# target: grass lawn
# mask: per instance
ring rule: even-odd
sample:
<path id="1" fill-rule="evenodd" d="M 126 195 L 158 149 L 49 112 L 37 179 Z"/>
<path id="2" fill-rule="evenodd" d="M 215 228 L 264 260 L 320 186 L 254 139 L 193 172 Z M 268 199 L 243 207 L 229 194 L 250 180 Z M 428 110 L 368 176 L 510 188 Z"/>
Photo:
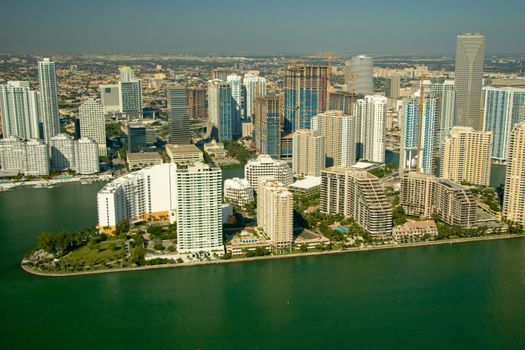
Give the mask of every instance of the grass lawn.
<path id="1" fill-rule="evenodd" d="M 91 245 L 89 244 L 74 251 L 61 259 L 61 263 L 71 266 L 76 270 L 82 270 L 86 267 L 90 266 L 90 269 L 107 268 L 105 264 L 106 262 L 110 262 L 125 258 L 125 244 L 124 240 L 112 240 L 98 243 Z M 121 267 L 119 263 L 117 267 Z"/>

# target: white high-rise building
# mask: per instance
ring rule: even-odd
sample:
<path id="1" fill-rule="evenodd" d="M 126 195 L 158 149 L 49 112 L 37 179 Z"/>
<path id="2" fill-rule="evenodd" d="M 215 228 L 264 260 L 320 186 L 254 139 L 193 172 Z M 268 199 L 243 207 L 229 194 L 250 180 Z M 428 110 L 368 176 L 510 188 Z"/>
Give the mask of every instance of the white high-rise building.
<path id="1" fill-rule="evenodd" d="M 141 115 L 142 111 L 142 95 L 141 80 L 135 78 L 132 68 L 128 67 L 122 67 L 120 70 L 119 93 L 119 98 L 120 112 L 123 113 Z"/>
<path id="2" fill-rule="evenodd" d="M 520 122 L 520 112 L 525 111 L 525 88 L 503 87 L 498 88 L 494 87 L 488 87 L 484 89 L 485 94 L 483 126 L 483 131 L 492 131 L 493 135 L 493 139 L 492 158 L 501 161 L 506 161 L 508 154 L 508 146 L 511 132 L 514 125 Z"/>
<path id="3" fill-rule="evenodd" d="M 357 158 L 374 162 L 384 163 L 385 159 L 385 141 L 384 143 L 386 124 L 387 98 L 383 96 L 365 96 L 365 98 L 357 100 L 354 110 L 354 115 L 356 119 L 356 148 Z"/>
<path id="4" fill-rule="evenodd" d="M 254 102 L 257 97 L 262 97 L 266 96 L 267 92 L 267 82 L 266 78 L 253 74 L 249 73 L 244 75 L 243 81 L 246 91 L 246 103 L 245 101 L 246 109 L 246 117 L 253 119 L 255 113 L 254 108 Z"/>
<path id="5" fill-rule="evenodd" d="M 222 80 L 218 79 L 209 80 L 207 84 L 208 110 L 208 116 L 209 122 L 213 125 L 217 127 L 219 126 L 219 105 L 218 101 L 219 97 L 219 90 Z"/>
<path id="6" fill-rule="evenodd" d="M 347 71 L 346 82 L 349 88 L 349 92 L 364 95 L 371 95 L 374 93 L 373 80 L 373 58 L 365 55 L 354 56 L 350 61 L 346 61 Z"/>
<path id="7" fill-rule="evenodd" d="M 325 154 L 323 138 L 317 130 L 303 129 L 299 129 L 293 133 L 292 141 L 293 143 L 293 156 L 292 169 L 296 175 L 305 176 L 314 176 L 319 177 L 322 169 L 325 167 Z"/>
<path id="8" fill-rule="evenodd" d="M 431 89 L 434 95 L 434 97 L 438 99 L 438 106 L 439 104 L 438 112 L 437 135 L 436 145 L 439 149 L 443 144 L 446 137 L 450 132 L 454 125 L 455 107 L 455 101 L 456 97 L 455 84 L 453 80 L 446 80 L 442 83 L 436 83 L 432 84 Z"/>
<path id="9" fill-rule="evenodd" d="M 74 140 L 71 136 L 64 134 L 58 134 L 50 139 L 49 145 L 51 152 L 51 166 L 53 170 L 58 172 L 70 169 L 75 170 L 76 169 L 75 156 L 75 151 Z"/>
<path id="10" fill-rule="evenodd" d="M 55 68 L 55 63 L 49 60 L 49 58 L 44 58 L 43 61 L 38 62 L 38 68 L 40 89 L 41 111 L 40 117 L 43 124 L 44 141 L 48 142 L 50 138 L 60 133 L 60 122 L 58 108 L 58 87 Z"/>
<path id="11" fill-rule="evenodd" d="M 127 221 L 131 223 L 152 219 L 168 221 L 172 224 L 176 219 L 177 192 L 176 173 L 176 164 L 166 163 L 139 170 L 118 178 L 107 184 L 97 194 L 98 222 L 97 228 L 103 233 L 113 233 L 117 225 Z"/>
<path id="12" fill-rule="evenodd" d="M 258 179 L 265 176 L 270 176 L 287 186 L 293 183 L 293 172 L 286 161 L 273 159 L 273 158 L 267 155 L 259 155 L 256 160 L 249 160 L 245 166 L 245 177 L 253 188 L 257 189 Z"/>
<path id="13" fill-rule="evenodd" d="M 82 138 L 75 141 L 75 159 L 76 169 L 76 173 L 85 175 L 98 173 L 100 169 L 99 162 L 99 147 L 97 143 L 93 140 L 86 138 Z"/>
<path id="14" fill-rule="evenodd" d="M 179 165 L 177 169 L 177 249 L 179 253 L 197 253 L 202 251 L 207 252 L 223 252 L 224 248 L 222 240 L 222 170 L 200 162 L 187 166 Z"/>
<path id="15" fill-rule="evenodd" d="M 120 111 L 120 99 L 119 84 L 112 84 L 110 85 L 100 85 L 99 87 L 100 91 L 101 103 L 104 109 L 104 114 L 111 113 L 116 113 Z"/>
<path id="16" fill-rule="evenodd" d="M 25 142 L 26 154 L 25 166 L 24 173 L 25 175 L 42 176 L 49 175 L 50 169 L 50 163 L 48 146 L 41 140 L 37 139 L 31 139 Z"/>
<path id="17" fill-rule="evenodd" d="M 39 102 L 37 91 L 31 91 L 29 87 L 29 82 L 23 81 L 10 81 L 4 85 L 0 85 L 0 113 L 2 124 L 2 129 L 3 137 L 8 137 L 12 135 L 17 136 L 23 139 L 39 138 Z"/>
<path id="18" fill-rule="evenodd" d="M 107 153 L 106 140 L 105 119 L 104 110 L 101 104 L 93 98 L 90 98 L 82 104 L 79 108 L 80 132 L 81 138 L 88 138 L 97 142 L 99 149 L 99 154 L 106 157 Z"/>
<path id="19" fill-rule="evenodd" d="M 12 135 L 2 139 L 0 139 L 0 165 L 3 170 L 17 170 L 23 173 L 25 169 L 26 165 L 26 152 L 25 143 L 17 136 Z"/>
<path id="20" fill-rule="evenodd" d="M 277 251 L 287 251 L 291 250 L 293 238 L 293 196 L 284 185 L 273 178 L 269 177 L 264 177 L 259 179 L 258 185 L 257 210 L 257 224 L 268 236 L 274 247 Z"/>
<path id="21" fill-rule="evenodd" d="M 345 114 L 341 111 L 327 111 L 314 116 L 311 121 L 313 130 L 318 130 L 323 139 L 326 159 L 326 166 L 341 166 L 348 167 L 354 165 L 356 161 L 356 140 L 355 142 L 356 133 L 354 117 Z"/>
<path id="22" fill-rule="evenodd" d="M 50 170 L 48 149 L 47 145 L 38 139 L 31 139 L 26 142 L 15 136 L 11 136 L 0 140 L 0 165 L 3 170 L 16 170 L 27 176 L 42 176 L 49 175 Z"/>

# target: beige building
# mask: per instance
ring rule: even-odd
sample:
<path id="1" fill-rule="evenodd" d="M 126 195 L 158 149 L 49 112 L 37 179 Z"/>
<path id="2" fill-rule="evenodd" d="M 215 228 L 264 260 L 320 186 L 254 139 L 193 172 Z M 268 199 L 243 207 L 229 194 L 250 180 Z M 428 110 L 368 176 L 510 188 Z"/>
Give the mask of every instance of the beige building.
<path id="1" fill-rule="evenodd" d="M 441 177 L 452 181 L 458 183 L 465 181 L 470 183 L 488 186 L 490 180 L 492 149 L 492 132 L 486 131 L 476 131 L 470 127 L 454 127 L 446 138 L 441 153 Z"/>
<path id="2" fill-rule="evenodd" d="M 369 233 L 378 238 L 389 236 L 392 231 L 392 210 L 391 205 L 379 180 L 377 177 L 365 171 L 350 168 L 340 167 L 331 167 L 322 171 L 322 176 L 320 194 L 320 208 L 321 212 L 329 214 L 340 214 L 347 218 L 352 218 Z"/>
<path id="3" fill-rule="evenodd" d="M 191 164 L 199 161 L 202 162 L 203 160 L 203 154 L 201 150 L 196 146 L 192 144 L 166 144 L 166 152 L 172 163 L 181 164 Z"/>
<path id="4" fill-rule="evenodd" d="M 159 153 L 155 152 L 138 152 L 136 153 L 127 153 L 127 160 L 128 166 L 130 171 L 134 171 L 150 166 L 162 164 L 163 160 Z"/>
<path id="5" fill-rule="evenodd" d="M 234 203 L 242 207 L 254 201 L 253 189 L 248 180 L 236 177 L 231 179 L 226 179 L 224 182 L 224 201 Z"/>
<path id="6" fill-rule="evenodd" d="M 224 143 L 218 142 L 214 139 L 212 139 L 211 142 L 204 144 L 204 151 L 210 155 L 210 157 L 223 158 L 227 157 L 227 153 L 224 147 Z"/>
<path id="7" fill-rule="evenodd" d="M 356 143 L 356 132 L 355 128 L 354 117 L 345 114 L 341 111 L 327 111 L 317 115 L 312 118 L 312 130 L 318 130 L 323 139 L 326 161 L 326 166 L 341 166 L 346 167 L 354 165 L 356 161 L 356 151 L 355 147 Z"/>
<path id="8" fill-rule="evenodd" d="M 394 227 L 392 235 L 394 239 L 398 241 L 403 240 L 409 240 L 407 241 L 417 240 L 425 237 L 426 236 L 434 237 L 438 235 L 437 227 L 434 220 L 424 220 L 422 221 L 409 221 L 402 225 Z"/>
<path id="9" fill-rule="evenodd" d="M 421 173 L 414 172 L 410 172 L 401 177 L 400 190 L 400 204 L 408 215 L 424 218 L 430 218 L 435 214 L 439 216 L 440 220 L 452 226 L 459 226 L 469 228 L 474 226 L 477 220 L 476 213 L 477 206 L 475 197 L 468 188 L 448 180 Z"/>
<path id="10" fill-rule="evenodd" d="M 292 169 L 296 175 L 307 176 L 320 176 L 320 172 L 325 166 L 325 154 L 323 140 L 322 136 L 320 136 L 318 131 L 306 129 L 300 129 L 293 133 L 293 156 Z"/>
<path id="11" fill-rule="evenodd" d="M 503 205 L 503 214 L 507 219 L 525 226 L 525 122 L 521 122 L 513 127 L 510 139 L 508 152 L 506 176 L 505 191 Z"/>
<path id="12" fill-rule="evenodd" d="M 287 251 L 291 250 L 293 238 L 293 196 L 283 184 L 272 178 L 268 177 L 259 178 L 258 186 L 257 207 L 257 224 L 267 235 L 277 251 Z"/>

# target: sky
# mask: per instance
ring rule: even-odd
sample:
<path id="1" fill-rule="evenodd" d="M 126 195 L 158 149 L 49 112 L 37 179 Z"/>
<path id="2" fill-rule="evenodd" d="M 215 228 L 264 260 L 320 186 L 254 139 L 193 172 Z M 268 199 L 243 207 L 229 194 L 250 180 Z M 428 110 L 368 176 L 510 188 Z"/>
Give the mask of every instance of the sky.
<path id="1" fill-rule="evenodd" d="M 456 34 L 463 32 L 480 32 L 486 35 L 488 53 L 525 53 L 525 0 L 418 0 L 301 0 L 183 0 L 19 0 L 5 2 L 0 13 L 0 53 L 129 53 L 258 54 L 335 52 L 340 54 L 363 53 L 422 54 L 454 55 Z"/>

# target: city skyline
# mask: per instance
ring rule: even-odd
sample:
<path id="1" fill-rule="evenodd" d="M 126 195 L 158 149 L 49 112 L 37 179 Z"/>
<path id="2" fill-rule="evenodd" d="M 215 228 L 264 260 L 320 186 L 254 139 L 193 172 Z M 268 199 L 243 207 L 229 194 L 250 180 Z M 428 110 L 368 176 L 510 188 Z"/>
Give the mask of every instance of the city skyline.
<path id="1" fill-rule="evenodd" d="M 487 54 L 523 53 L 525 39 L 520 35 L 521 15 L 525 9 L 525 3 L 515 0 L 508 1 L 505 7 L 495 8 L 486 1 L 453 2 L 449 0 L 429 4 L 408 0 L 392 3 L 383 0 L 372 3 L 357 1 L 345 3 L 330 1 L 321 4 L 326 19 L 321 27 L 307 25 L 317 19 L 319 11 L 313 11 L 314 1 L 254 2 L 231 1 L 218 3 L 207 1 L 195 4 L 158 0 L 151 2 L 120 2 L 103 3 L 97 0 L 85 4 L 77 3 L 71 5 L 59 0 L 52 0 L 44 4 L 34 1 L 7 4 L 0 15 L 0 38 L 5 52 L 94 53 L 216 53 L 220 52 L 261 54 L 266 53 L 298 53 L 322 51 L 334 51 L 340 53 L 454 54 L 453 38 L 460 32 L 482 32 L 487 36 Z M 128 18 L 139 18 L 153 25 L 124 25 Z M 224 21 L 225 16 L 238 19 L 235 21 Z M 244 11 L 248 6 L 251 10 L 248 16 Z M 15 32 L 9 29 L 15 26 L 20 29 Z M 93 22 L 106 24 L 93 26 Z M 293 11 L 294 16 L 286 15 Z M 411 21 L 402 21 L 408 17 Z"/>

